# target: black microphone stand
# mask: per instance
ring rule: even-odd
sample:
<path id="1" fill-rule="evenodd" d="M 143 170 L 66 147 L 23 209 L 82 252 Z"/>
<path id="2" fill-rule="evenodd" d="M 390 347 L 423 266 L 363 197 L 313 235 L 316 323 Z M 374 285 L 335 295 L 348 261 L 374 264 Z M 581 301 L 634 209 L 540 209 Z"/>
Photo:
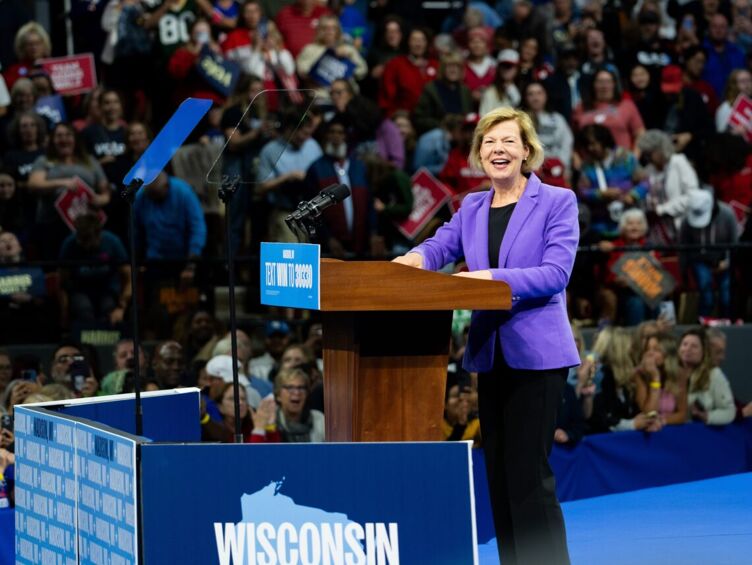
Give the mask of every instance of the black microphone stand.
<path id="1" fill-rule="evenodd" d="M 231 202 L 240 182 L 240 175 L 223 175 L 218 193 L 219 197 L 225 205 L 225 235 L 226 239 L 225 250 L 228 272 L 228 290 L 230 325 L 232 368 L 234 399 L 234 414 L 235 424 L 234 443 L 244 443 L 240 418 L 239 376 L 238 368 L 236 308 L 235 301 L 235 273 L 234 264 L 235 252 L 232 248 L 231 241 L 232 232 L 231 225 Z"/>
<path id="2" fill-rule="evenodd" d="M 134 365 L 133 369 L 135 400 L 135 433 L 140 437 L 143 433 L 143 414 L 141 398 L 140 342 L 137 297 L 137 272 L 136 249 L 136 226 L 134 208 L 136 194 L 143 184 L 143 179 L 134 178 L 129 185 L 125 186 L 121 192 L 121 197 L 129 203 L 129 234 L 131 282 L 131 309 L 134 356 Z"/>

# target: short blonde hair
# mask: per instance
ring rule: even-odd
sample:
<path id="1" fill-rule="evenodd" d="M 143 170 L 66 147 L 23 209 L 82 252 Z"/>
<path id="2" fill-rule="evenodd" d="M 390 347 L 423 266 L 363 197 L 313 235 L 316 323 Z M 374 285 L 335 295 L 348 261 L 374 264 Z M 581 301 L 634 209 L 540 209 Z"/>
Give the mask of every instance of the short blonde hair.
<path id="1" fill-rule="evenodd" d="M 24 56 L 24 44 L 28 35 L 33 33 L 39 36 L 44 46 L 45 52 L 45 57 L 49 57 L 51 53 L 51 41 L 47 32 L 43 26 L 35 21 L 32 21 L 25 24 L 18 30 L 14 39 L 14 50 L 18 59 L 22 60 Z"/>
<path id="2" fill-rule="evenodd" d="M 529 155 L 522 165 L 522 173 L 529 173 L 539 168 L 544 160 L 544 150 L 536 132 L 535 127 L 530 117 L 526 112 L 506 106 L 502 106 L 491 111 L 481 118 L 475 130 L 468 160 L 471 165 L 479 170 L 483 170 L 480 158 L 480 150 L 483 137 L 494 127 L 500 123 L 508 121 L 515 121 L 519 127 L 522 143 L 529 151 Z"/>

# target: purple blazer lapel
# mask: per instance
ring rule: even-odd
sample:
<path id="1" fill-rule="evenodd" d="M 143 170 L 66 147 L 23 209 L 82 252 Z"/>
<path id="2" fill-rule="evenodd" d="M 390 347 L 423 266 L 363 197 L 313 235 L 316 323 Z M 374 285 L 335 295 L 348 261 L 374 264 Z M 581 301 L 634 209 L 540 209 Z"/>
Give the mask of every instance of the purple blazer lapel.
<path id="1" fill-rule="evenodd" d="M 531 174 L 526 185 L 525 191 L 515 207 L 511 217 L 501 245 L 498 264 L 500 268 L 506 267 L 506 263 L 510 250 L 522 228 L 525 224 L 529 216 L 537 204 L 537 199 L 540 185 L 540 181 L 535 174 Z M 488 221 L 486 215 L 486 231 Z"/>

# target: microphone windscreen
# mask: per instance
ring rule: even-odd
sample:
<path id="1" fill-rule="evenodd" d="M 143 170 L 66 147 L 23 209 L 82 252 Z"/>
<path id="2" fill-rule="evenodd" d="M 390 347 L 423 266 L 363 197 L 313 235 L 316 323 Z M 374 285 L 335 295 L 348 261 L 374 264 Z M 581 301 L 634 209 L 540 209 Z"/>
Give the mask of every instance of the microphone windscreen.
<path id="1" fill-rule="evenodd" d="M 336 202 L 341 202 L 351 194 L 351 192 L 348 186 L 344 184 L 339 184 L 334 186 L 328 187 L 321 192 L 328 195 Z"/>

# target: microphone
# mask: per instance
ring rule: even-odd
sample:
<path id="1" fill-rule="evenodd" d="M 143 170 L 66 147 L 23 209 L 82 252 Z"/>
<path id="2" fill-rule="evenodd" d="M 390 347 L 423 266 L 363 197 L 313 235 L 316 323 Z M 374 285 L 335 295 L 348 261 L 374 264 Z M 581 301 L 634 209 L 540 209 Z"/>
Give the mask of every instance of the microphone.
<path id="1" fill-rule="evenodd" d="M 285 218 L 285 223 L 294 222 L 306 222 L 315 220 L 319 218 L 324 210 L 342 201 L 350 196 L 351 192 L 348 186 L 344 184 L 333 184 L 323 190 L 310 201 L 304 201 L 299 204 L 296 210 Z"/>

